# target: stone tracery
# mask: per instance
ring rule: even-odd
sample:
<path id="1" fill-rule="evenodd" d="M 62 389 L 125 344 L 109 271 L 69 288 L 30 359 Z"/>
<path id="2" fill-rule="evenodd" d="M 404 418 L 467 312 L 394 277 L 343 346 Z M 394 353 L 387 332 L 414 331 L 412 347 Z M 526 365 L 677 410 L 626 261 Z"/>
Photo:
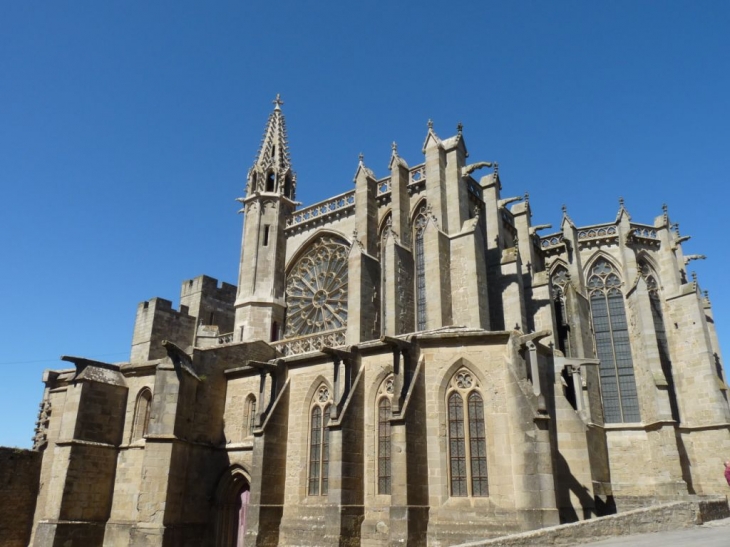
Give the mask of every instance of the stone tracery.
<path id="1" fill-rule="evenodd" d="M 325 236 L 317 240 L 312 246 L 295 264 L 288 276 L 286 287 L 287 304 L 286 337 L 302 336 L 346 327 L 347 321 L 348 278 L 347 273 L 349 246 L 335 237 Z"/>

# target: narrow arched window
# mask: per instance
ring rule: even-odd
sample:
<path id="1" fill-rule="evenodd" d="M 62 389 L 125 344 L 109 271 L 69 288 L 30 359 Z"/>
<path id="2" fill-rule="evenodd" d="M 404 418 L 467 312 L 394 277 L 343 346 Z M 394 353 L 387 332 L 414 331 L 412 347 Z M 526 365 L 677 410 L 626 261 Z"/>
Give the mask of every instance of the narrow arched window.
<path id="1" fill-rule="evenodd" d="M 322 431 L 322 408 L 315 406 L 312 411 L 310 423 L 310 448 L 309 471 L 309 488 L 308 492 L 310 496 L 319 495 L 320 490 L 321 454 Z"/>
<path id="2" fill-rule="evenodd" d="M 316 391 L 310 412 L 308 476 L 308 496 L 328 495 L 329 460 L 329 431 L 328 427 L 330 406 L 331 402 L 329 389 L 326 385 L 322 385 Z"/>
<path id="3" fill-rule="evenodd" d="M 147 434 L 152 396 L 151 391 L 147 388 L 143 388 L 140 392 L 137 398 L 133 426 L 131 440 L 132 441 L 143 439 Z"/>
<path id="4" fill-rule="evenodd" d="M 330 431 L 328 427 L 329 421 L 330 407 L 326 406 L 323 411 L 322 430 L 322 460 L 321 483 L 321 495 L 326 496 L 328 492 L 329 462 Z"/>
<path id="5" fill-rule="evenodd" d="M 678 422 L 680 421 L 679 409 L 673 376 L 673 373 L 666 330 L 663 315 L 661 298 L 659 294 L 659 285 L 656 274 L 646 262 L 640 260 L 639 268 L 648 290 L 649 298 L 661 367 L 667 382 L 670 407 L 673 419 Z"/>
<path id="6" fill-rule="evenodd" d="M 565 289 L 569 281 L 569 274 L 566 268 L 561 265 L 556 268 L 551 276 L 553 306 L 555 312 L 557 336 L 557 345 L 559 350 L 567 357 L 572 357 L 571 352 L 569 336 L 570 329 L 565 302 Z"/>
<path id="7" fill-rule="evenodd" d="M 245 436 L 249 436 L 253 435 L 253 431 L 255 426 L 256 410 L 256 398 L 251 394 L 246 398 L 245 431 Z"/>
<path id="8" fill-rule="evenodd" d="M 426 297 L 425 261 L 424 238 L 424 232 L 427 224 L 426 207 L 424 204 L 420 209 L 414 221 L 415 273 L 416 313 L 416 322 L 418 331 L 425 330 L 427 325 Z"/>
<path id="9" fill-rule="evenodd" d="M 476 392 L 471 392 L 468 398 L 468 408 L 471 474 L 472 494 L 475 496 L 488 496 L 488 485 L 486 443 L 484 415 L 484 407 L 482 397 Z"/>
<path id="10" fill-rule="evenodd" d="M 450 468 L 451 490 L 451 496 L 467 496 L 467 483 L 466 450 L 464 423 L 464 413 L 462 396 L 458 393 L 454 392 L 449 396 L 448 405 L 449 435 Z"/>
<path id="11" fill-rule="evenodd" d="M 598 259 L 591 268 L 587 283 L 589 294 L 597 356 L 600 360 L 600 371 L 605 421 L 609 423 L 634 422 L 640 421 L 640 414 L 623 295 L 620 290 L 621 282 L 614 267 L 605 259 Z"/>
<path id="12" fill-rule="evenodd" d="M 380 293 L 380 311 L 381 323 L 380 328 L 382 336 L 386 334 L 386 330 L 387 320 L 386 316 L 387 310 L 387 286 L 386 244 L 386 240 L 392 229 L 392 213 L 388 212 L 382 226 L 380 235 L 377 241 L 378 253 L 381 266 L 380 270 L 381 274 Z M 396 330 L 393 334 L 397 334 Z"/>
<path id="13" fill-rule="evenodd" d="M 285 182 L 284 195 L 289 198 L 293 200 L 292 189 L 292 176 L 289 172 L 285 178 Z"/>
<path id="14" fill-rule="evenodd" d="M 378 470 L 378 494 L 390 495 L 391 491 L 391 426 L 390 422 L 391 404 L 388 398 L 384 397 L 379 400 L 378 409 L 378 456 L 377 460 Z"/>
<path id="15" fill-rule="evenodd" d="M 275 184 L 275 176 L 273 172 L 269 172 L 267 176 L 266 183 L 266 192 L 274 192 Z"/>
<path id="16" fill-rule="evenodd" d="M 486 433 L 483 398 L 478 391 L 479 386 L 471 372 L 466 369 L 460 369 L 451 380 L 447 400 L 449 472 L 450 495 L 456 497 L 485 497 L 489 495 L 488 486 L 487 452 Z"/>

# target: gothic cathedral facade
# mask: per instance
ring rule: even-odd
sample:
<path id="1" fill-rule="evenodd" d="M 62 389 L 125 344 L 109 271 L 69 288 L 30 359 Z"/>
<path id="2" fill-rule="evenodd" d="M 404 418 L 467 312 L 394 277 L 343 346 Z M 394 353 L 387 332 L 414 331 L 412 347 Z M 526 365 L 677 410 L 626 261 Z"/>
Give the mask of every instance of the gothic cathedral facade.
<path id="1" fill-rule="evenodd" d="M 71 367 L 47 372 L 35 447 L 44 453 L 31 545 L 190 546 L 445 546 L 590 518 L 686 496 L 725 493 L 717 454 L 730 454 L 730 408 L 709 298 L 687 272 L 687 263 L 698 256 L 682 254 L 683 238 L 664 210 L 651 224 L 634 223 L 622 202 L 615 220 L 585 227 L 576 226 L 564 210 L 560 231 L 541 236 L 547 225 L 533 225 L 529 198 L 503 197 L 497 163 L 469 161 L 461 126 L 453 137 L 440 139 L 430 122 L 423 146 L 424 161 L 411 167 L 393 144 L 388 176 L 377 178 L 360 157 L 352 189 L 316 204 L 299 209 L 281 102 L 277 98 L 241 201 L 244 229 L 237 287 L 203 276 L 182 283 L 179 309 L 157 297 L 138 305 L 130 361 L 119 365 L 65 356 Z"/>

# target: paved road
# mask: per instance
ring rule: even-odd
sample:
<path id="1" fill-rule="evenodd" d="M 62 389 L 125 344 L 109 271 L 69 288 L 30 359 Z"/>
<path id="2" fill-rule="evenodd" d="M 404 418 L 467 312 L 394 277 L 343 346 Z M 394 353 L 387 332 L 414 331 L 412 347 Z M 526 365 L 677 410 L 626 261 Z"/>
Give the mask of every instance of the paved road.
<path id="1" fill-rule="evenodd" d="M 713 521 L 700 526 L 676 531 L 653 533 L 619 537 L 601 541 L 583 544 L 583 547 L 730 547 L 730 519 Z"/>

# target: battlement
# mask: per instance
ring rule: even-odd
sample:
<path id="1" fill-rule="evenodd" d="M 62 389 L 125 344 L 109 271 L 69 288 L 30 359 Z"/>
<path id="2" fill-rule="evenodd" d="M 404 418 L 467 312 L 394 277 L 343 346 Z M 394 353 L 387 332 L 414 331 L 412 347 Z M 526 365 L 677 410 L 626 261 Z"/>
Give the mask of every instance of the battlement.
<path id="1" fill-rule="evenodd" d="M 171 301 L 161 298 L 153 298 L 138 305 L 132 342 L 131 361 L 136 362 L 162 358 L 167 354 L 162 345 L 162 341 L 167 339 L 182 347 L 186 347 L 192 344 L 196 321 L 196 317 L 190 314 L 188 306 L 181 304 L 179 310 L 173 309 Z"/>
<path id="2" fill-rule="evenodd" d="M 169 340 L 183 348 L 196 345 L 196 330 L 199 325 L 218 326 L 218 332 L 232 332 L 234 322 L 234 304 L 237 290 L 235 286 L 204 275 L 182 282 L 179 309 L 175 311 L 171 301 L 163 298 L 153 298 L 138 305 L 132 344 L 131 361 L 136 362 L 162 358 L 167 354 L 161 344 L 163 340 Z"/>
<path id="3" fill-rule="evenodd" d="M 237 286 L 224 282 L 220 282 L 216 279 L 206 275 L 202 275 L 192 279 L 184 281 L 181 288 L 181 301 L 197 293 L 201 293 L 205 298 L 213 298 L 224 302 L 228 301 L 233 302 L 236 296 Z"/>

